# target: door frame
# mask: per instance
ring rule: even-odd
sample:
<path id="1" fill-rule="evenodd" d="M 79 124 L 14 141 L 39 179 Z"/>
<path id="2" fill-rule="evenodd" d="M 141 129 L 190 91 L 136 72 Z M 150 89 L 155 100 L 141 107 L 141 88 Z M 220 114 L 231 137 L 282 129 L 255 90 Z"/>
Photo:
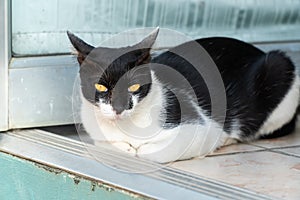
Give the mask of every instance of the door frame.
<path id="1" fill-rule="evenodd" d="M 4 31 L 0 31 L 0 131 L 3 131 L 8 130 L 9 126 L 8 115 L 9 115 L 8 106 L 8 72 L 9 64 L 11 57 L 11 0 L 3 0 L 5 1 L 0 1 L 0 30 Z"/>

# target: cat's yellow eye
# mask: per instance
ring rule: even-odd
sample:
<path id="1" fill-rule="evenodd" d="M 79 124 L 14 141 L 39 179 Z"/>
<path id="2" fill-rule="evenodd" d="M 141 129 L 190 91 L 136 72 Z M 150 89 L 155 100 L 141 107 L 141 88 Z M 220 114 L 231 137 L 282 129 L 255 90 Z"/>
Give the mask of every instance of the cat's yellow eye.
<path id="1" fill-rule="evenodd" d="M 108 88 L 103 85 L 99 84 L 97 84 L 96 82 L 95 87 L 99 92 L 107 92 L 108 89 L 106 89 Z"/>
<path id="2" fill-rule="evenodd" d="M 133 84 L 135 85 L 131 85 L 128 89 L 129 92 L 133 92 L 137 91 L 140 87 L 140 84 Z"/>

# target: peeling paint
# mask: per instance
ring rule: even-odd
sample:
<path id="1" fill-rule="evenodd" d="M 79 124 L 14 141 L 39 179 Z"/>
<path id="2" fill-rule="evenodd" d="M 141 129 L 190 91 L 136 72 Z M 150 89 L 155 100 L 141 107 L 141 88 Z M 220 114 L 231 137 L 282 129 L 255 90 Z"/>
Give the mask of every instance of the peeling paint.
<path id="1" fill-rule="evenodd" d="M 97 183 L 98 187 L 101 188 L 105 189 L 106 191 L 111 192 L 115 190 L 111 187 L 109 187 L 109 186 L 102 183 Z"/>
<path id="2" fill-rule="evenodd" d="M 91 191 L 95 191 L 95 188 L 97 184 L 96 182 L 92 181 L 91 184 Z"/>
<path id="3" fill-rule="evenodd" d="M 140 199 L 145 200 L 152 199 L 152 198 L 144 196 L 140 194 L 133 193 L 129 191 L 119 188 L 114 188 L 114 187 L 104 183 L 93 180 L 89 180 L 91 182 L 91 191 L 94 192 L 96 191 L 97 187 L 101 190 L 104 190 L 108 192 L 114 192 L 121 193 L 125 195 L 129 196 L 134 199 Z M 46 171 L 54 174 L 57 175 L 66 173 L 65 171 L 55 168 L 51 167 L 38 163 L 34 163 L 34 165 Z M 80 180 L 88 180 L 75 175 L 73 174 L 68 174 L 67 176 L 63 175 L 64 179 L 66 180 L 67 177 L 71 178 L 74 182 L 75 185 L 80 185 L 78 184 L 82 181 Z"/>
<path id="4" fill-rule="evenodd" d="M 80 182 L 80 179 L 77 177 L 73 179 L 74 182 L 77 186 Z"/>
<path id="5" fill-rule="evenodd" d="M 34 163 L 34 165 L 51 173 L 53 173 L 57 175 L 62 173 L 63 171 L 59 169 L 54 168 L 46 166 L 47 165 L 42 165 L 38 163 Z"/>
<path id="6" fill-rule="evenodd" d="M 72 179 L 73 179 L 74 183 L 77 185 L 80 183 L 81 179 L 80 177 L 73 175 L 69 174 L 68 177 Z"/>

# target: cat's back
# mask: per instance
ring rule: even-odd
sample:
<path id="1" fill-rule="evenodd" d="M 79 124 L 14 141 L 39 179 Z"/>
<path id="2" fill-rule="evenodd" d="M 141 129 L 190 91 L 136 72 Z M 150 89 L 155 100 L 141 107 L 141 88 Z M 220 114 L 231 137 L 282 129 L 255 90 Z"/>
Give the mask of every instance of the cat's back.
<path id="1" fill-rule="evenodd" d="M 180 81 L 177 81 L 183 78 L 189 82 L 198 96 L 206 102 L 210 101 L 209 93 L 206 81 L 203 72 L 210 76 L 217 76 L 221 75 L 225 88 L 229 86 L 238 87 L 243 87 L 243 83 L 251 82 L 261 65 L 266 54 L 262 51 L 250 44 L 236 39 L 223 37 L 210 37 L 187 42 L 174 47 L 152 59 L 152 63 L 158 63 L 159 65 L 152 64 L 152 69 L 163 83 L 174 84 L 178 87 L 181 87 Z M 181 75 L 176 77 L 174 72 L 171 76 L 170 74 L 172 70 Z M 217 67 L 217 75 L 215 74 L 216 70 L 209 70 Z M 229 95 L 232 91 L 227 91 Z M 181 88 L 184 89 L 185 85 Z"/>
<path id="2" fill-rule="evenodd" d="M 289 122 L 295 115 L 295 111 L 298 105 L 299 91 L 299 80 L 294 66 L 291 60 L 283 53 L 279 51 L 273 51 L 266 53 L 248 43 L 236 39 L 220 37 L 210 37 L 187 42 L 170 49 L 156 57 L 151 62 L 158 63 L 174 70 L 180 74 L 189 82 L 197 96 L 200 107 L 210 113 L 211 109 L 210 91 L 215 88 L 207 88 L 207 84 L 197 68 L 198 67 L 208 69 L 216 66 L 221 76 L 226 92 L 227 109 L 225 125 L 225 130 L 229 131 L 238 121 L 241 138 L 239 139 L 257 137 L 256 133 L 258 132 L 262 135 L 272 133 Z M 178 88 L 184 89 L 179 79 L 172 76 L 168 76 L 167 70 L 161 69 L 161 66 L 153 66 L 153 70 L 161 81 L 169 85 L 173 85 Z M 208 64 L 200 61 L 199 66 L 193 66 L 187 57 L 180 55 L 191 55 L 191 57 L 198 57 L 204 60 L 209 59 L 213 61 Z M 277 113 L 278 110 L 283 110 L 278 121 L 271 117 L 273 113 Z M 270 125 L 275 123 L 277 126 Z M 284 109 L 286 106 L 290 109 Z M 264 124 L 267 124 L 266 129 Z"/>
<path id="3" fill-rule="evenodd" d="M 202 55 L 203 56 L 209 56 L 214 62 L 218 68 L 220 72 L 240 69 L 244 65 L 256 59 L 265 55 L 263 51 L 250 44 L 236 39 L 224 37 L 210 37 L 208 38 L 203 38 L 192 41 L 187 42 L 174 47 L 163 53 L 154 58 L 152 62 L 157 63 L 164 64 L 170 67 L 174 68 L 179 71 L 183 71 L 187 68 L 189 68 L 192 66 L 188 66 L 188 58 L 181 55 L 188 54 L 193 54 L 196 56 Z"/>

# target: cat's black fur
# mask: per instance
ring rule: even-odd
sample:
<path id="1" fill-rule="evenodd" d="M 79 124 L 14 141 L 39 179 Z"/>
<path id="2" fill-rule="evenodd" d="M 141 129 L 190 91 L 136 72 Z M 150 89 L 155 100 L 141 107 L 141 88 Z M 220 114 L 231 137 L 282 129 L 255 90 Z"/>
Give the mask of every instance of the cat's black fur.
<path id="1" fill-rule="evenodd" d="M 251 140 L 272 111 L 274 110 L 288 91 L 295 77 L 294 75 L 295 67 L 292 62 L 283 52 L 277 51 L 273 51 L 265 53 L 252 45 L 235 39 L 217 37 L 196 40 L 209 54 L 217 66 L 221 74 L 226 89 L 227 105 L 227 109 L 224 129 L 229 132 L 232 124 L 235 119 L 239 119 L 241 126 L 242 139 Z M 163 64 L 171 67 L 175 69 L 187 79 L 193 88 L 198 99 L 200 106 L 209 113 L 211 112 L 210 103 L 210 95 L 203 79 L 193 66 L 183 58 L 171 52 L 172 49 L 154 58 L 151 62 Z M 180 116 L 180 107 L 177 100 L 173 100 L 172 104 L 168 105 L 166 109 L 167 113 L 167 118 L 166 123 L 175 125 L 182 121 L 181 117 L 186 118 L 190 121 L 198 120 L 192 109 L 184 113 L 189 116 Z M 161 68 L 153 67 L 160 81 L 169 85 L 174 85 L 178 86 L 178 79 L 168 78 Z M 294 130 L 295 118 L 289 123 L 287 131 L 283 128 L 280 132 L 284 130 L 285 134 L 292 132 Z M 188 48 L 189 42 L 174 48 Z M 174 99 L 174 95 L 169 92 L 170 99 Z M 274 136 L 281 135 L 277 131 Z M 271 133 L 268 137 L 272 137 Z"/>

